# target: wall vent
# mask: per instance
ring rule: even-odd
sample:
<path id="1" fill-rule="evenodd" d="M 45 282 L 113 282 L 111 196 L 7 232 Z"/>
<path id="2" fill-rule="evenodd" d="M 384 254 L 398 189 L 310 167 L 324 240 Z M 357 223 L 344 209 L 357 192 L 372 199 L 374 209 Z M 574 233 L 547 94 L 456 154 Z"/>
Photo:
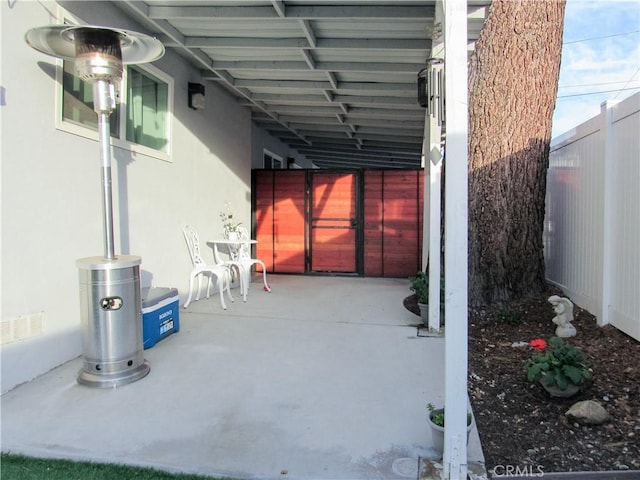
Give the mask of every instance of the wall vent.
<path id="1" fill-rule="evenodd" d="M 0 321 L 0 344 L 5 344 L 41 335 L 43 333 L 45 317 L 44 310 L 37 313 L 22 315 L 14 319 Z"/>

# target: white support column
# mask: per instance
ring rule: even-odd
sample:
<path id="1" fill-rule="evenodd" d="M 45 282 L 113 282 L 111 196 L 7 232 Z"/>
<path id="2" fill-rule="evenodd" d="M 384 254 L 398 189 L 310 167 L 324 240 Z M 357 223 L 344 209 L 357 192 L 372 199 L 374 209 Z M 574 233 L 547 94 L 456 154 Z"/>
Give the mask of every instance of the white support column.
<path id="1" fill-rule="evenodd" d="M 468 300 L 467 296 L 468 276 L 468 138 L 467 43 L 467 0 L 444 0 L 445 21 L 444 26 L 446 56 L 445 63 L 446 121 L 446 156 L 447 168 L 445 180 L 445 299 L 446 324 L 445 345 L 445 401 L 446 421 L 444 441 L 443 471 L 445 479 L 462 480 L 467 479 L 467 446 L 466 427 L 468 395 L 467 388 L 467 376 Z"/>
<path id="2" fill-rule="evenodd" d="M 429 155 L 431 140 L 430 117 L 428 111 L 425 111 L 425 120 L 423 140 L 422 151 L 422 166 L 424 170 L 423 197 L 423 233 L 421 271 L 424 271 L 429 261 L 429 253 L 431 241 L 430 230 L 430 218 L 431 214 L 430 193 L 430 166 Z"/>
<path id="3" fill-rule="evenodd" d="M 615 161 L 613 151 L 614 143 L 612 126 L 614 108 L 617 102 L 608 101 L 601 104 L 601 114 L 602 122 L 601 129 L 604 147 L 604 160 L 603 173 L 604 177 L 603 208 L 603 236 L 602 291 L 602 308 L 601 313 L 597 318 L 598 325 L 603 326 L 610 323 L 612 270 L 613 246 L 613 223 L 615 216 L 613 172 L 615 167 L 611 164 Z"/>
<path id="4" fill-rule="evenodd" d="M 428 324 L 428 328 L 430 332 L 439 332 L 441 324 L 440 314 L 441 292 L 440 286 L 441 278 L 441 181 L 442 159 L 437 157 L 440 153 L 439 146 L 435 147 L 432 141 L 429 167 L 430 173 L 429 177 L 430 181 L 430 212 L 429 269 L 428 273 L 429 283 Z"/>
<path id="5" fill-rule="evenodd" d="M 428 328 L 430 332 L 440 332 L 441 326 L 440 310 L 441 296 L 440 284 L 441 280 L 441 183 L 442 161 L 441 145 L 443 114 L 438 108 L 435 115 L 428 115 L 427 120 L 430 131 L 428 135 L 430 139 L 428 161 L 430 187 L 429 196 L 429 205 L 430 209 L 429 216 L 430 231 L 429 244 L 429 268 L 428 275 L 429 279 Z M 441 31 L 432 38 L 432 58 L 444 58 L 444 40 Z M 436 15 L 435 30 L 442 26 L 443 12 L 441 8 L 436 8 Z M 438 92 L 439 95 L 444 95 L 444 92 Z"/>

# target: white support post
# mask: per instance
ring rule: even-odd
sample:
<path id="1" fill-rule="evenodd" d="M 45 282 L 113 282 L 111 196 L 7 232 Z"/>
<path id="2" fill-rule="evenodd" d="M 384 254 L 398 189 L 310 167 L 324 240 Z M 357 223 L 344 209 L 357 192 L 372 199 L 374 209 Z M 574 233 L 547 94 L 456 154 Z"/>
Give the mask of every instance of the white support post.
<path id="1" fill-rule="evenodd" d="M 443 117 L 443 112 L 436 108 L 437 115 L 428 115 L 425 128 L 429 127 L 429 180 L 430 184 L 429 197 L 429 229 L 430 233 L 429 242 L 429 269 L 428 273 L 429 281 L 428 326 L 429 332 L 440 332 L 441 328 L 440 310 L 441 298 L 441 291 L 440 287 L 441 279 L 441 181 L 442 161 L 441 145 Z M 444 58 L 444 41 L 441 31 L 437 38 L 432 38 L 432 58 Z M 436 31 L 438 23 L 442 23 L 442 10 L 436 8 Z M 439 95 L 444 95 L 444 92 L 438 92 Z"/>
<path id="2" fill-rule="evenodd" d="M 432 158 L 429 164 L 430 176 L 430 211 L 429 270 L 428 274 L 429 280 L 428 327 L 430 332 L 439 332 L 441 324 L 440 314 L 441 292 L 440 286 L 441 280 L 441 182 L 442 160 L 437 158 Z M 431 149 L 436 148 L 432 142 Z M 439 155 L 439 144 L 437 150 Z"/>
<path id="3" fill-rule="evenodd" d="M 446 319 L 445 352 L 445 400 L 446 422 L 444 440 L 443 471 L 445 480 L 463 480 L 467 478 L 467 443 L 466 428 L 468 396 L 467 387 L 467 376 L 468 300 L 467 295 L 468 275 L 468 150 L 467 29 L 467 0 L 444 0 L 444 26 L 446 57 L 445 62 L 446 120 L 446 156 L 447 168 L 445 180 L 445 304 Z"/>
<path id="4" fill-rule="evenodd" d="M 603 173 L 604 177 L 603 208 L 603 253 L 602 276 L 602 310 L 596 321 L 600 327 L 610 323 L 611 301 L 612 265 L 613 255 L 613 221 L 615 217 L 614 192 L 615 186 L 613 180 L 614 162 L 613 115 L 614 108 L 617 102 L 608 101 L 601 104 L 601 113 L 602 123 L 601 128 L 604 147 L 604 160 Z"/>
<path id="5" fill-rule="evenodd" d="M 430 193 L 430 182 L 429 153 L 431 140 L 430 139 L 431 132 L 430 127 L 430 115 L 426 110 L 421 160 L 422 166 L 424 170 L 423 197 L 423 233 L 421 271 L 424 271 L 429 261 L 429 254 L 431 238 L 430 235 L 430 218 L 431 214 Z"/>

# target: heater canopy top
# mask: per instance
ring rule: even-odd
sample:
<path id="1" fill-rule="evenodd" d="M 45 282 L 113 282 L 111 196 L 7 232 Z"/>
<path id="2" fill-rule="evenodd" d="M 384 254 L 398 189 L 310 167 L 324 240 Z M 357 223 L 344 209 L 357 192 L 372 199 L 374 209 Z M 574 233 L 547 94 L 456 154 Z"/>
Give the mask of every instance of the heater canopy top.
<path id="1" fill-rule="evenodd" d="M 26 42 L 33 48 L 43 53 L 56 57 L 72 61 L 76 59 L 76 34 L 93 30 L 98 31 L 107 31 L 115 33 L 119 39 L 122 56 L 122 64 L 135 64 L 151 62 L 161 58 L 166 50 L 160 41 L 148 35 L 136 32 L 106 27 L 78 25 L 49 25 L 28 30 L 25 36 Z"/>

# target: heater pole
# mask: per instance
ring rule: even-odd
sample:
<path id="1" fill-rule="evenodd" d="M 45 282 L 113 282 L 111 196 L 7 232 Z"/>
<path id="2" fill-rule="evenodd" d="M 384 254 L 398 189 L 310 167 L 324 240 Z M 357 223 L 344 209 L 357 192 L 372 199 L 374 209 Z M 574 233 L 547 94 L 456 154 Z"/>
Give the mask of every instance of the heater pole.
<path id="1" fill-rule="evenodd" d="M 115 259 L 113 218 L 112 195 L 111 166 L 110 145 L 110 135 L 109 114 L 99 114 L 99 131 L 101 148 L 102 166 L 101 180 L 102 184 L 102 193 L 103 195 L 102 202 L 104 237 L 104 257 L 109 260 Z"/>
<path id="2" fill-rule="evenodd" d="M 110 131 L 109 116 L 115 101 L 111 94 L 112 88 L 106 80 L 97 80 L 94 84 L 94 108 L 98 115 L 98 123 L 99 139 L 101 150 L 101 165 L 102 201 L 104 241 L 104 256 L 107 260 L 111 260 L 115 259 L 112 196 L 111 164 Z"/>

